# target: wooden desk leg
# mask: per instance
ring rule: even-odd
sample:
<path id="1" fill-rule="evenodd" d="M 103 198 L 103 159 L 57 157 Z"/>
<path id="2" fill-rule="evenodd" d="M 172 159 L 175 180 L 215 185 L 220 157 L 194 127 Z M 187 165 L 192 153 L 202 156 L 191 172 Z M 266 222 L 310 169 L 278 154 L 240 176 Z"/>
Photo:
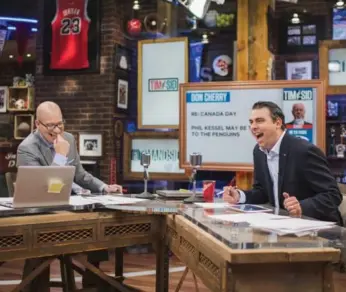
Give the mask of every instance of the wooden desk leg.
<path id="1" fill-rule="evenodd" d="M 175 292 L 179 292 L 184 281 L 188 273 L 189 269 L 190 268 L 186 267 L 183 273 L 181 278 L 180 279 L 175 291 Z"/>
<path id="2" fill-rule="evenodd" d="M 25 276 L 20 284 L 14 289 L 10 292 L 18 292 L 22 291 L 24 287 L 28 285 L 30 283 L 39 275 L 48 267 L 49 267 L 55 258 L 54 256 L 53 258 L 49 258 L 40 263 L 34 270 Z"/>
<path id="3" fill-rule="evenodd" d="M 59 256 L 61 273 L 63 285 L 63 292 L 69 292 L 77 290 L 76 286 L 74 274 L 72 267 L 72 261 L 71 256 L 65 255 Z"/>
<path id="4" fill-rule="evenodd" d="M 199 290 L 197 280 L 195 273 L 193 273 L 193 278 L 195 286 L 195 291 L 198 292 L 199 292 Z"/>
<path id="5" fill-rule="evenodd" d="M 85 268 L 89 270 L 93 273 L 99 277 L 121 292 L 130 292 L 134 290 L 132 290 L 123 285 L 118 281 L 110 277 L 101 271 L 93 265 L 88 262 L 82 255 L 74 255 L 74 259 L 81 263 Z"/>
<path id="6" fill-rule="evenodd" d="M 166 223 L 165 219 L 162 215 L 157 223 L 156 228 L 157 240 L 155 245 L 156 253 L 156 292 L 168 292 L 169 274 L 169 250 L 166 241 L 166 236 L 165 232 L 166 228 Z"/>
<path id="7" fill-rule="evenodd" d="M 124 279 L 123 274 L 123 260 L 124 248 L 122 247 L 120 248 L 115 248 L 115 276 L 118 278 L 123 280 Z"/>
<path id="8" fill-rule="evenodd" d="M 189 269 L 190 268 L 186 267 L 180 280 L 179 281 L 179 282 L 176 288 L 175 292 L 179 292 L 186 277 L 188 273 Z M 192 273 L 195 286 L 195 291 L 198 292 L 199 292 L 199 290 L 197 280 L 195 273 Z"/>

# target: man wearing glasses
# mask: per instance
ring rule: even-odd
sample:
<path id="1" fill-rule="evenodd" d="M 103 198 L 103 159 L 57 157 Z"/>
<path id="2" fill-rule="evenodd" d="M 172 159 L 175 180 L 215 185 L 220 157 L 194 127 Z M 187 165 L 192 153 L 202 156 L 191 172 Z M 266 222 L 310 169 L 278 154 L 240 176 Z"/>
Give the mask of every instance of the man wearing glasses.
<path id="1" fill-rule="evenodd" d="M 81 164 L 74 137 L 73 135 L 64 131 L 64 122 L 60 108 L 56 103 L 46 101 L 42 103 L 37 107 L 35 123 L 37 130 L 28 136 L 19 146 L 17 152 L 17 166 L 31 166 L 64 165 L 72 165 L 76 167 L 75 174 L 74 183 L 72 188 L 74 192 L 78 194 L 90 191 L 94 193 L 104 192 L 108 193 L 115 192 L 122 192 L 122 187 L 118 185 L 108 185 L 85 171 Z"/>
<path id="2" fill-rule="evenodd" d="M 122 192 L 122 187 L 118 185 L 108 185 L 84 170 L 81 164 L 74 137 L 73 135 L 64 131 L 64 122 L 60 108 L 56 103 L 46 101 L 42 103 L 37 107 L 35 124 L 37 129 L 26 138 L 23 141 L 19 146 L 17 152 L 17 166 L 35 166 L 64 165 L 71 165 L 75 166 L 75 172 L 74 183 L 72 187 L 73 191 L 78 194 L 88 192 L 98 193 L 103 192 L 107 193 L 116 192 Z M 94 252 L 88 252 L 88 261 L 98 268 L 101 261 L 108 261 L 108 253 L 105 251 L 96 251 Z M 87 270 L 83 277 L 83 284 L 84 288 L 89 287 L 93 287 L 98 281 L 91 272 Z M 32 287 L 34 291 L 39 291 Z M 42 275 L 43 279 L 46 276 Z M 106 288 L 101 291 L 106 291 Z"/>

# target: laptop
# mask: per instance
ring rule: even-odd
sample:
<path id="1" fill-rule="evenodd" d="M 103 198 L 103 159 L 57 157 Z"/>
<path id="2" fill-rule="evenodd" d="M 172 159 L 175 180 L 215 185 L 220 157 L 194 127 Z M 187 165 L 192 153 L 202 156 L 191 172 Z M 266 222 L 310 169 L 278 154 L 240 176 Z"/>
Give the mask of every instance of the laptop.
<path id="1" fill-rule="evenodd" d="M 72 189 L 72 185 L 75 173 L 75 166 L 19 166 L 18 169 L 14 191 L 13 202 L 11 208 L 18 208 L 43 207 L 68 205 Z"/>

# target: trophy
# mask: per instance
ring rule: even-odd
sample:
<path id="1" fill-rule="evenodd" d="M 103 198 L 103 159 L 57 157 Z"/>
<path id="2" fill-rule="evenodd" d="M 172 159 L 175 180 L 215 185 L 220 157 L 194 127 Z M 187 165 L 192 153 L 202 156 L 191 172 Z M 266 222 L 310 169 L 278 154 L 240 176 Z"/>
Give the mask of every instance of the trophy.
<path id="1" fill-rule="evenodd" d="M 204 201 L 203 197 L 197 197 L 196 194 L 196 181 L 197 169 L 201 166 L 202 162 L 202 155 L 199 153 L 194 153 L 190 155 L 190 164 L 192 167 L 192 171 L 191 180 L 193 184 L 193 195 L 188 198 L 184 200 L 184 203 L 205 202 Z"/>
<path id="2" fill-rule="evenodd" d="M 343 139 L 346 138 L 346 126 L 345 124 L 341 124 L 340 127 L 340 131 L 341 143 L 343 143 Z"/>
<path id="3" fill-rule="evenodd" d="M 339 158 L 344 158 L 345 154 L 344 156 L 344 153 L 346 149 L 345 145 L 343 144 L 339 144 L 335 146 L 336 151 L 338 159 Z"/>
<path id="4" fill-rule="evenodd" d="M 329 154 L 330 156 L 334 156 L 335 154 L 335 133 L 336 131 L 334 126 L 331 126 L 329 130 L 329 136 L 330 140 L 329 147 Z"/>
<path id="5" fill-rule="evenodd" d="M 136 195 L 137 198 L 150 199 L 154 199 L 155 197 L 154 195 L 147 191 L 147 184 L 149 177 L 149 175 L 148 168 L 151 162 L 151 156 L 150 154 L 143 151 L 141 154 L 141 160 L 140 162 L 144 169 L 144 175 L 143 173 L 144 179 L 144 190 L 142 194 Z"/>

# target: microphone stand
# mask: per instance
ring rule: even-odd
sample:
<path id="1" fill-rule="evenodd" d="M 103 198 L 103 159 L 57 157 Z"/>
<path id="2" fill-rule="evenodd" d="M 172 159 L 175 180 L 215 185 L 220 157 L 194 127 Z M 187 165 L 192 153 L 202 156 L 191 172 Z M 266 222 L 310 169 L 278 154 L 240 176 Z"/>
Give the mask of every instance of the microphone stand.
<path id="1" fill-rule="evenodd" d="M 202 159 L 201 155 L 197 153 L 194 153 L 190 155 L 190 163 L 192 166 L 192 172 L 190 180 L 191 180 L 193 185 L 192 190 L 193 195 L 189 197 L 185 199 L 184 198 L 184 203 L 204 202 L 204 200 L 203 196 L 197 196 L 196 193 L 196 184 L 197 168 L 201 165 L 202 161 Z"/>
<path id="2" fill-rule="evenodd" d="M 149 162 L 145 163 L 142 164 L 144 168 L 144 174 L 143 172 L 144 182 L 144 191 L 140 194 L 136 195 L 136 198 L 149 199 L 154 199 L 156 198 L 155 195 L 154 195 L 149 192 L 148 191 L 148 187 L 149 173 L 148 168 L 150 163 L 150 159 L 148 156 Z M 146 154 L 141 154 L 144 155 Z"/>

